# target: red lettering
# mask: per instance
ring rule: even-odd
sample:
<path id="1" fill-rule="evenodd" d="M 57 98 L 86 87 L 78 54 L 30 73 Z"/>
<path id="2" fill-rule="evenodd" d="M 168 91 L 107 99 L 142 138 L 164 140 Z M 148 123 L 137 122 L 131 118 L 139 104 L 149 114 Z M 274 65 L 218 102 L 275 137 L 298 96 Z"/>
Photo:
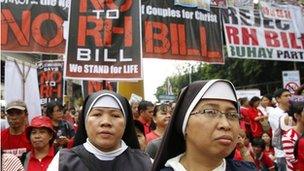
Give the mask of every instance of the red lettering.
<path id="1" fill-rule="evenodd" d="M 87 36 L 91 36 L 94 40 L 96 48 L 97 47 L 110 46 L 113 44 L 112 40 L 113 34 L 116 34 L 124 36 L 124 43 L 125 47 L 131 47 L 133 44 L 132 22 L 132 18 L 133 17 L 129 16 L 124 17 L 124 23 L 123 27 L 113 27 L 113 25 L 112 20 L 106 20 L 104 21 L 100 19 L 98 19 L 94 16 L 79 16 L 78 34 L 78 38 L 77 42 L 79 46 L 86 46 L 86 41 Z M 95 27 L 93 28 L 89 28 L 87 27 L 88 23 L 94 23 Z M 104 38 L 104 40 L 102 36 L 102 32 L 104 29 L 104 35 L 103 33 Z"/>
<path id="2" fill-rule="evenodd" d="M 226 26 L 226 31 L 229 43 L 240 44 L 240 41 L 238 35 L 239 32 L 237 28 L 230 26 Z"/>
<path id="3" fill-rule="evenodd" d="M 10 28 L 18 43 L 22 46 L 28 46 L 29 42 L 30 31 L 31 17 L 31 12 L 28 10 L 22 12 L 22 20 L 21 29 L 18 25 L 13 15 L 9 9 L 2 9 L 1 12 L 1 44 L 7 44 L 8 38 L 8 28 Z"/>
<path id="4" fill-rule="evenodd" d="M 61 83 L 62 81 L 62 74 L 59 70 L 58 72 L 56 71 L 45 71 L 47 72 L 43 72 L 39 74 L 40 80 L 40 84 L 45 84 L 46 82 L 50 82 L 52 81 L 57 83 Z"/>
<path id="5" fill-rule="evenodd" d="M 62 97 L 62 88 L 61 84 L 58 84 L 58 85 L 54 87 L 46 85 L 40 85 L 40 97 L 42 98 L 57 97 Z"/>
<path id="6" fill-rule="evenodd" d="M 301 49 L 301 46 L 297 44 L 297 38 L 295 34 L 296 33 L 289 33 L 290 40 L 291 42 L 291 46 L 292 48 Z"/>
<path id="7" fill-rule="evenodd" d="M 199 35 L 200 47 L 191 47 L 187 44 L 186 29 L 186 25 L 182 24 L 170 23 L 169 25 L 159 22 L 145 21 L 145 52 L 155 54 L 165 54 L 171 51 L 171 55 L 178 55 L 187 56 L 191 58 L 199 59 L 199 55 L 200 56 L 207 58 L 205 59 L 210 61 L 210 58 L 216 58 L 218 59 L 222 57 L 221 52 L 215 51 L 208 51 L 206 35 L 207 36 L 205 27 L 201 26 L 199 29 Z"/>
<path id="8" fill-rule="evenodd" d="M 95 9 L 97 10 L 104 9 L 105 1 L 106 0 L 89 0 Z M 79 11 L 81 13 L 86 13 L 88 8 L 88 2 L 87 2 L 88 0 L 84 0 L 80 0 L 80 4 Z"/>
<path id="9" fill-rule="evenodd" d="M 61 83 L 62 81 L 62 74 L 63 73 L 59 72 L 50 71 L 50 78 L 51 80 L 56 82 L 57 83 Z"/>
<path id="10" fill-rule="evenodd" d="M 179 41 L 180 49 L 179 47 L 180 51 L 181 56 L 182 55 L 186 55 L 187 53 L 186 39 L 185 26 L 182 24 L 178 24 Z"/>
<path id="11" fill-rule="evenodd" d="M 62 95 L 62 74 L 59 70 L 59 72 L 55 71 L 47 71 L 39 74 L 40 82 L 39 80 L 40 90 L 40 96 L 43 98 L 49 97 L 53 97 L 55 93 L 56 97 L 61 97 Z"/>
<path id="12" fill-rule="evenodd" d="M 45 82 L 45 81 L 50 79 L 48 77 L 48 72 L 41 72 L 39 75 L 40 80 L 39 78 L 40 82 L 39 84 L 41 85 L 46 83 Z"/>
<path id="13" fill-rule="evenodd" d="M 241 30 L 243 37 L 243 44 L 246 45 L 259 45 L 258 39 L 257 38 L 256 29 L 250 28 L 251 29 L 243 28 Z"/>
<path id="14" fill-rule="evenodd" d="M 205 27 L 200 27 L 200 39 L 201 51 L 201 55 L 203 56 L 207 56 L 207 45 L 206 36 L 206 32 Z"/>
<path id="15" fill-rule="evenodd" d="M 133 43 L 133 39 L 132 34 L 133 36 L 132 27 L 132 17 L 130 16 L 126 16 L 124 19 L 124 26 L 122 27 L 113 27 L 112 24 L 112 20 L 105 20 L 105 26 L 104 35 L 105 39 L 104 41 L 106 46 L 111 46 L 112 44 L 112 40 L 113 34 L 120 34 L 124 36 L 124 45 L 127 47 L 131 47 Z"/>
<path id="16" fill-rule="evenodd" d="M 287 37 L 287 33 L 283 32 L 279 33 L 281 34 L 282 43 L 283 47 L 288 48 L 289 48 L 288 38 Z"/>
<path id="17" fill-rule="evenodd" d="M 28 10 L 22 11 L 21 22 L 21 26 L 19 26 L 13 15 L 9 9 L 2 9 L 1 12 L 2 21 L 1 26 L 1 44 L 4 45 L 8 43 L 9 39 L 8 39 L 10 31 L 15 38 L 17 43 L 21 46 L 30 46 L 30 35 L 33 39 L 38 45 L 45 47 L 56 47 L 64 41 L 63 36 L 63 30 L 62 25 L 64 21 L 61 17 L 53 13 L 42 13 L 38 15 L 32 20 L 31 12 Z M 55 36 L 51 37 L 46 37 L 41 28 L 42 24 L 47 21 L 51 22 L 56 25 Z"/>
<path id="18" fill-rule="evenodd" d="M 207 36 L 205 27 L 200 27 L 200 36 L 201 52 L 201 56 L 205 57 L 209 57 L 207 59 L 207 61 L 210 61 L 210 58 L 214 58 L 216 59 L 221 58 L 221 53 L 217 51 L 207 51 L 207 43 L 206 36 Z"/>
<path id="19" fill-rule="evenodd" d="M 95 92 L 99 91 L 103 89 L 103 85 L 99 82 L 95 81 L 88 81 L 88 95 L 90 95 Z"/>
<path id="20" fill-rule="evenodd" d="M 170 29 L 171 45 L 172 55 L 176 55 L 179 53 L 178 49 L 179 51 L 178 35 L 177 28 L 177 24 L 172 24 L 174 23 L 170 24 Z"/>
<path id="21" fill-rule="evenodd" d="M 55 97 L 59 97 L 59 99 L 62 95 L 61 91 L 62 93 L 62 87 L 60 83 L 59 85 L 58 85 L 55 87 L 50 87 L 50 91 L 49 89 L 51 95 L 54 97 L 55 94 Z"/>
<path id="22" fill-rule="evenodd" d="M 167 37 L 168 33 L 169 32 L 167 27 L 165 24 L 158 22 L 154 22 L 146 21 L 145 24 L 145 38 L 146 52 L 153 53 L 167 53 L 170 47 L 170 43 Z M 154 48 L 154 40 L 156 40 L 161 43 L 157 43 L 161 46 L 155 46 Z M 159 30 L 158 33 L 154 33 L 153 30 L 155 29 Z"/>
<path id="23" fill-rule="evenodd" d="M 98 19 L 94 16 L 79 16 L 78 35 L 78 40 L 77 44 L 80 46 L 86 46 L 86 38 L 87 36 L 91 36 L 94 38 L 95 44 L 98 47 L 102 47 L 103 45 L 101 34 L 101 32 L 103 28 L 103 21 L 99 19 Z M 87 28 L 87 23 L 94 23 L 95 25 L 95 27 L 90 29 Z"/>
<path id="24" fill-rule="evenodd" d="M 280 45 L 280 43 L 278 39 L 278 34 L 276 32 L 270 31 L 265 31 L 265 33 L 266 45 L 272 47 L 279 47 Z"/>
<path id="25" fill-rule="evenodd" d="M 63 28 L 62 30 L 63 19 L 59 16 L 55 14 L 51 13 L 41 13 L 33 20 L 32 29 L 32 35 L 34 40 L 40 45 L 44 47 L 53 47 L 57 46 L 62 42 L 63 38 Z M 56 25 L 57 29 L 56 31 L 56 35 L 52 38 L 48 38 L 51 40 L 46 40 L 43 36 L 41 30 L 41 25 L 47 20 L 53 21 Z"/>
<path id="26" fill-rule="evenodd" d="M 50 87 L 46 85 L 40 85 L 40 96 L 41 98 L 50 97 L 50 90 L 49 92 Z"/>

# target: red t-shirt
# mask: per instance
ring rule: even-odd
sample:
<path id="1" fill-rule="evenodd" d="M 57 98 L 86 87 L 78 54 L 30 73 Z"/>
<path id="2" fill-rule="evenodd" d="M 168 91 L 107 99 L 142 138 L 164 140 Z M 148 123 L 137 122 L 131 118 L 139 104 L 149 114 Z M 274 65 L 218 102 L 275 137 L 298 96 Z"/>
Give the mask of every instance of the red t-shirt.
<path id="1" fill-rule="evenodd" d="M 241 129 L 243 129 L 246 133 L 247 134 L 251 133 L 250 132 L 249 127 L 249 121 L 248 112 L 248 108 L 242 107 L 240 109 L 240 113 L 242 117 L 242 119 L 240 121 L 240 125 Z"/>
<path id="2" fill-rule="evenodd" d="M 6 130 L 1 131 L 1 149 L 5 152 L 3 153 L 8 153 L 16 155 L 17 157 L 21 157 L 23 153 L 24 153 L 31 150 L 31 145 L 29 141 L 26 137 L 26 136 L 25 132 L 19 135 L 11 135 L 9 129 L 10 128 L 4 129 Z"/>
<path id="3" fill-rule="evenodd" d="M 144 134 L 146 135 L 152 131 L 150 127 L 150 124 L 152 123 L 147 122 L 140 116 L 138 119 L 138 120 L 144 127 Z"/>
<path id="4" fill-rule="evenodd" d="M 298 143 L 298 150 L 297 152 L 298 156 L 297 157 L 298 161 L 296 167 L 298 169 L 301 171 L 304 171 L 304 138 L 301 138 Z"/>
<path id="5" fill-rule="evenodd" d="M 239 160 L 239 161 L 243 160 L 243 158 L 239 149 L 237 148 L 235 149 L 234 160 Z"/>
<path id="6" fill-rule="evenodd" d="M 146 139 L 147 143 L 148 143 L 153 140 L 159 138 L 160 136 L 153 131 L 152 131 L 146 135 Z"/>
<path id="7" fill-rule="evenodd" d="M 27 169 L 25 168 L 26 170 L 33 171 L 46 171 L 53 158 L 55 155 L 55 153 L 54 146 L 52 146 L 49 151 L 49 153 L 45 157 L 40 160 L 42 161 L 40 161 L 35 157 L 33 149 L 31 152 L 30 157 L 28 164 L 28 168 Z"/>
<path id="8" fill-rule="evenodd" d="M 259 111 L 255 108 L 250 107 L 248 110 L 248 115 L 250 120 L 250 124 L 252 132 L 253 137 L 255 138 L 259 138 L 261 137 L 263 133 L 263 129 L 262 126 L 259 121 L 256 121 L 254 120 L 258 115 L 259 117 L 258 113 Z"/>
<path id="9" fill-rule="evenodd" d="M 248 109 L 247 107 L 241 107 L 240 110 L 240 114 L 242 115 L 245 122 L 249 122 Z"/>
<path id="10" fill-rule="evenodd" d="M 254 158 L 255 163 L 257 168 L 259 169 L 263 169 L 261 168 L 265 167 L 269 169 L 271 169 L 275 167 L 274 163 L 266 154 L 262 152 L 262 154 L 258 157 L 260 158 Z"/>
<path id="11" fill-rule="evenodd" d="M 265 150 L 262 152 L 266 153 L 264 154 L 270 157 L 268 158 L 272 158 L 269 156 L 272 156 L 273 158 L 274 154 L 274 148 L 273 147 L 269 147 L 269 148 L 267 151 L 265 147 Z"/>

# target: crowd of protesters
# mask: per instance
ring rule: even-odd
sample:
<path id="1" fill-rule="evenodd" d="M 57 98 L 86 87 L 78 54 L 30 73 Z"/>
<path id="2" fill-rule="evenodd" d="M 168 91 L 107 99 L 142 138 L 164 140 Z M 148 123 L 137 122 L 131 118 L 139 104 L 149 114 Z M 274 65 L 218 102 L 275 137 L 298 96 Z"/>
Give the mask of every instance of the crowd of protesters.
<path id="1" fill-rule="evenodd" d="M 190 170 L 194 168 L 198 153 L 207 153 L 200 156 L 201 163 L 207 163 L 211 165 L 197 167 L 222 170 L 229 168 L 233 170 L 238 170 L 285 171 L 304 171 L 304 97 L 302 93 L 303 89 L 299 90 L 298 95 L 292 95 L 287 89 L 278 89 L 271 94 L 266 94 L 260 97 L 244 98 L 236 98 L 234 87 L 229 81 L 221 80 L 205 82 L 196 82 L 189 85 L 181 91 L 176 102 L 154 104 L 147 100 L 135 101 L 130 101 L 116 93 L 104 90 L 93 94 L 88 97 L 81 108 L 77 110 L 72 106 L 63 106 L 59 103 L 53 102 L 44 107 L 40 115 L 29 121 L 26 104 L 21 100 L 12 101 L 6 105 L 5 109 L 1 109 L 1 170 L 33 170 L 37 171 L 56 170 L 175 170 Z M 213 138 L 211 128 L 213 124 L 215 128 L 232 134 L 219 141 L 225 148 L 213 149 L 212 144 L 209 140 Z M 214 123 L 212 118 L 225 113 L 226 119 L 219 119 L 219 123 Z M 228 106 L 229 112 L 224 113 L 218 109 Z M 199 118 L 201 114 L 209 114 L 211 118 Z M 204 160 L 209 157 L 215 160 Z M 237 164 L 234 161 L 245 162 Z M 205 109 L 206 104 L 209 108 Z"/>
<path id="2" fill-rule="evenodd" d="M 299 142 L 302 142 L 304 130 L 304 113 L 303 109 L 304 105 L 304 96 L 300 93 L 294 96 L 286 89 L 278 89 L 272 94 L 267 94 L 261 97 L 252 97 L 251 99 L 241 98 L 239 100 L 241 106 L 240 113 L 242 117 L 239 124 L 245 133 L 246 139 L 249 139 L 246 143 L 247 149 L 242 153 L 251 154 L 252 157 L 257 167 L 261 170 L 274 170 L 283 171 L 287 170 L 289 171 L 304 170 L 304 153 L 303 148 L 301 149 Z M 235 158 L 242 160 L 241 156 L 236 154 Z"/>

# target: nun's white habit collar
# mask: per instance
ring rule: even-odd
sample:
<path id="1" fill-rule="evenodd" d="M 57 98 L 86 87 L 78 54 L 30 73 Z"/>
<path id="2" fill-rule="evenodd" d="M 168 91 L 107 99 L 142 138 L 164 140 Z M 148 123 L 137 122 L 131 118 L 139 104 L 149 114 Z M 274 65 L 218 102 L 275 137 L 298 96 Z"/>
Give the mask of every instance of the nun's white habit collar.
<path id="1" fill-rule="evenodd" d="M 181 157 L 185 154 L 183 153 L 175 157 L 168 160 L 165 165 L 166 167 L 170 167 L 173 168 L 174 171 L 187 171 L 184 167 L 180 162 Z M 224 158 L 223 161 L 219 166 L 212 170 L 213 171 L 225 171 L 226 169 L 226 162 Z"/>
<path id="2" fill-rule="evenodd" d="M 113 151 L 109 152 L 105 152 L 101 151 L 94 146 L 89 140 L 88 138 L 87 140 L 83 145 L 86 150 L 91 153 L 100 160 L 107 161 L 112 160 L 116 157 L 122 154 L 128 147 L 122 139 L 121 142 L 121 147 Z"/>

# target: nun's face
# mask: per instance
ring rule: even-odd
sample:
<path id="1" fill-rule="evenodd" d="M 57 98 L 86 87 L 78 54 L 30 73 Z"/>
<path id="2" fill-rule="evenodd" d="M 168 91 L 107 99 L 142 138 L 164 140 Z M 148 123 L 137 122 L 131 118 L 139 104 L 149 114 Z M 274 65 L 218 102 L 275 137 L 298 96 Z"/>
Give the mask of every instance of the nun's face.
<path id="1" fill-rule="evenodd" d="M 233 115 L 226 116 L 222 113 L 236 113 L 236 109 L 232 102 L 223 100 L 201 100 L 197 105 L 190 115 L 186 129 L 186 136 L 185 136 L 187 147 L 193 151 L 200 151 L 200 154 L 204 154 L 209 155 L 205 157 L 212 157 L 223 158 L 227 156 L 232 152 L 236 145 L 238 139 L 239 127 L 239 122 L 238 117 L 233 117 Z M 216 110 L 223 114 L 217 115 L 211 112 Z M 203 112 L 205 109 L 205 113 Z"/>
<path id="2" fill-rule="evenodd" d="M 89 113 L 86 119 L 86 124 L 85 122 L 87 134 L 90 141 L 90 142 L 100 150 L 105 152 L 110 151 L 112 151 L 119 148 L 120 146 L 121 139 L 123 135 L 126 123 L 125 119 L 121 110 L 113 108 L 101 107 L 96 107 L 98 108 L 93 108 Z"/>

